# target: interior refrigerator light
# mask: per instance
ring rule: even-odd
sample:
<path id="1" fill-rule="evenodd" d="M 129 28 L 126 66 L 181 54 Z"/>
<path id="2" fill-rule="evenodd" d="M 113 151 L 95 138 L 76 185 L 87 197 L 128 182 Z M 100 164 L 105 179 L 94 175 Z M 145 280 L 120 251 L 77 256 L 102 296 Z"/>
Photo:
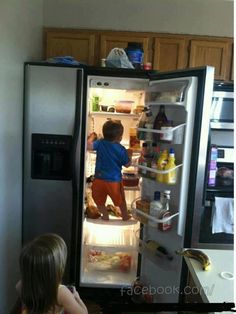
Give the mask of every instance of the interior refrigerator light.
<path id="1" fill-rule="evenodd" d="M 103 223 L 101 224 L 85 221 L 84 224 L 85 230 L 85 240 L 86 244 L 91 245 L 114 246 L 112 245 L 123 246 L 136 246 L 136 241 L 135 232 L 139 225 L 140 224 L 126 225 L 122 226 L 121 224 L 117 225 L 111 224 L 110 226 L 108 221 L 107 225 Z"/>

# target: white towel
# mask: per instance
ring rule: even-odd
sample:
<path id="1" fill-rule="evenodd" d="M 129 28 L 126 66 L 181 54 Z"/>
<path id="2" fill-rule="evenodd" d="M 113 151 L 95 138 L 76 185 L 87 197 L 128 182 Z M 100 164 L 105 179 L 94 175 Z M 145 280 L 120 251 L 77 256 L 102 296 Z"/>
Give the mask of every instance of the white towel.
<path id="1" fill-rule="evenodd" d="M 234 199 L 232 198 L 215 197 L 215 206 L 213 207 L 212 224 L 212 233 L 219 233 L 223 232 L 231 234 L 235 233 L 234 232 Z"/>

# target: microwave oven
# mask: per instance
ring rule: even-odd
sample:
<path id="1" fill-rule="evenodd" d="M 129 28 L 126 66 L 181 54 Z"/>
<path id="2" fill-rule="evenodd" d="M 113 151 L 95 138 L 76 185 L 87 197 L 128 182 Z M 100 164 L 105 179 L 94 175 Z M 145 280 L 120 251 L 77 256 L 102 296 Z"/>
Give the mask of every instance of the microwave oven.
<path id="1" fill-rule="evenodd" d="M 233 83 L 232 83 L 215 82 L 214 85 L 212 101 L 211 109 L 210 122 L 211 129 L 215 129 L 232 130 L 234 129 L 234 94 Z"/>

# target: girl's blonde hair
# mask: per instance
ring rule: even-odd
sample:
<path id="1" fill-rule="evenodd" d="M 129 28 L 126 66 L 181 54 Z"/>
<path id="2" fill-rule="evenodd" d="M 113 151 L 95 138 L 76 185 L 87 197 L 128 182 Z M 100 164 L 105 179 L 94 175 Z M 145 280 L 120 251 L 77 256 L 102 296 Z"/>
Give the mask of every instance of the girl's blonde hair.
<path id="1" fill-rule="evenodd" d="M 57 296 L 59 284 L 61 283 L 66 264 L 67 254 L 67 248 L 63 239 L 59 236 L 55 234 L 45 234 L 36 238 L 31 242 L 24 246 L 20 255 L 20 263 L 21 281 L 22 285 L 21 290 L 21 298 L 29 313 L 39 314 L 43 314 L 50 310 L 54 310 L 57 303 Z"/>

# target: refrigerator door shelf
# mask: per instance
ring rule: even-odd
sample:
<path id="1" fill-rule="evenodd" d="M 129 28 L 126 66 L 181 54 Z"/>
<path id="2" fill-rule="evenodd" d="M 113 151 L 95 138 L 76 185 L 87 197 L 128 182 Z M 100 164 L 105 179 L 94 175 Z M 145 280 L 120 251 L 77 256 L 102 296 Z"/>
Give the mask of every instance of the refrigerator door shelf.
<path id="1" fill-rule="evenodd" d="M 184 79 L 176 78 L 177 79 L 167 80 L 163 80 L 158 82 L 154 80 L 149 83 L 149 91 L 146 95 L 146 99 L 145 100 L 155 104 L 183 104 L 186 99 L 186 95 L 188 88 L 191 84 L 191 77 L 185 77 Z"/>
<path id="2" fill-rule="evenodd" d="M 172 127 L 165 130 L 161 130 L 144 128 L 139 128 L 136 130 L 143 132 L 150 133 L 154 133 L 161 134 L 165 135 L 165 139 L 167 137 L 173 140 L 168 141 L 169 144 L 183 144 L 184 134 L 184 129 L 186 125 L 186 123 L 182 123 Z M 147 139 L 144 141 L 148 141 Z M 151 141 L 153 141 L 152 138 Z M 165 142 L 164 140 L 163 142 Z M 161 143 L 161 140 L 160 141 Z"/>
<path id="3" fill-rule="evenodd" d="M 179 214 L 179 212 L 174 213 L 167 217 L 162 219 L 159 219 L 140 210 L 136 208 L 132 208 L 132 212 L 133 216 L 137 219 L 141 219 L 138 217 L 140 216 L 144 217 L 151 221 L 155 223 L 165 223 L 173 219 L 173 218 L 178 216 Z"/>
<path id="4" fill-rule="evenodd" d="M 153 263 L 160 268 L 166 271 L 176 271 L 176 265 L 175 260 L 180 257 L 174 255 L 176 254 L 172 252 L 168 252 L 168 254 L 164 254 L 161 252 L 157 250 L 152 250 L 147 246 L 146 242 L 140 239 L 139 242 L 139 253 L 142 254 L 143 257 L 145 257 Z"/>
<path id="5" fill-rule="evenodd" d="M 172 172 L 173 170 L 177 170 L 179 168 L 183 166 L 183 164 L 177 164 L 179 165 L 175 165 L 177 166 L 168 170 L 156 170 L 156 169 L 144 166 L 138 165 L 138 168 L 150 171 L 150 172 L 154 172 L 160 174 L 166 174 Z"/>
<path id="6" fill-rule="evenodd" d="M 175 106 L 173 105 L 180 106 L 185 106 L 185 103 L 183 102 L 174 101 L 170 102 L 172 101 L 166 101 L 166 102 L 159 100 L 161 101 L 149 101 L 145 102 L 145 105 L 148 106 L 158 106 L 162 105 L 166 106 L 168 105 Z"/>

